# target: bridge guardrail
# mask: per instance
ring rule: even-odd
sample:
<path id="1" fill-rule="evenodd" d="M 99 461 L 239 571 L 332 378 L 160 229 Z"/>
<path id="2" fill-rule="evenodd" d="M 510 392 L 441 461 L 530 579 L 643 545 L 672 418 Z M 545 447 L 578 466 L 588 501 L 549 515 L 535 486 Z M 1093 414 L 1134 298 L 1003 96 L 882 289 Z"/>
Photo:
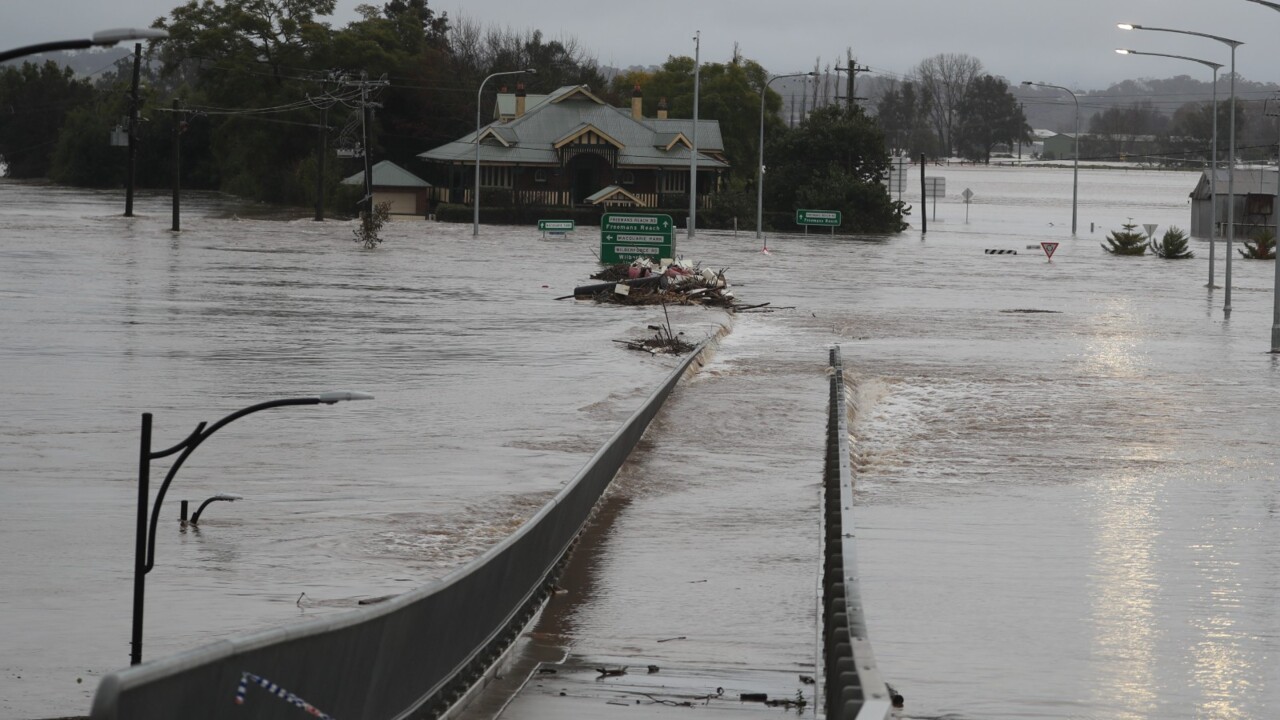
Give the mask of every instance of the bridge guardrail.
<path id="1" fill-rule="evenodd" d="M 836 347 L 830 350 L 831 373 L 826 455 L 824 471 L 824 540 L 822 594 L 822 652 L 824 707 L 827 720 L 885 720 L 892 711 L 891 693 L 877 666 L 867 632 L 858 585 L 853 510 L 853 487 L 847 414 L 847 403 L 840 349 Z"/>
<path id="2" fill-rule="evenodd" d="M 226 716 L 241 720 L 296 720 L 302 711 L 317 717 L 342 719 L 420 718 L 441 716 L 497 661 L 548 596 L 572 545 L 601 496 L 677 383 L 714 341 L 707 340 L 685 359 L 560 492 L 509 537 L 465 566 L 432 583 L 378 604 L 332 616 L 228 639 L 109 674 L 102 679 L 94 698 L 90 720 L 212 720 Z"/>

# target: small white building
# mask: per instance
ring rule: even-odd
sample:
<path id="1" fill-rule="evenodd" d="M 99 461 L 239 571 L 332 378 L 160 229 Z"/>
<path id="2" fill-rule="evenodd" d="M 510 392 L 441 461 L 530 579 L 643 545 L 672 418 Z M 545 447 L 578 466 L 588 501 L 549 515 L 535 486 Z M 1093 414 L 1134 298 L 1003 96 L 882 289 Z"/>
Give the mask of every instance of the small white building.
<path id="1" fill-rule="evenodd" d="M 372 178 L 373 200 L 375 205 L 385 202 L 391 203 L 390 213 L 398 215 L 417 215 L 424 216 L 427 212 L 427 192 L 431 184 L 392 162 L 384 160 L 373 165 L 371 174 Z M 341 181 L 345 185 L 364 186 L 364 172 L 361 171 Z"/>
<path id="2" fill-rule="evenodd" d="M 1263 228 L 1276 229 L 1275 200 L 1278 174 L 1276 170 L 1266 169 L 1236 169 L 1234 181 L 1234 201 L 1229 196 L 1229 172 L 1225 169 L 1217 169 L 1216 174 L 1216 216 L 1210 220 L 1213 194 L 1210 171 L 1204 171 L 1191 194 L 1191 219 L 1190 234 L 1194 237 L 1211 237 L 1211 221 L 1216 221 L 1218 238 L 1226 235 L 1229 202 L 1234 204 L 1235 237 L 1248 237 L 1254 232 Z"/>

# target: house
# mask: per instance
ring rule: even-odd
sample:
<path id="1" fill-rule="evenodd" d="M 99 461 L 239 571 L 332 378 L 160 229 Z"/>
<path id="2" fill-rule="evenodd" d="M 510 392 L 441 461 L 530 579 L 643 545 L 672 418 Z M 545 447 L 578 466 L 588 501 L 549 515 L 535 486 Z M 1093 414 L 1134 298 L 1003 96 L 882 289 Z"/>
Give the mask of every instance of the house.
<path id="1" fill-rule="evenodd" d="M 375 205 L 386 202 L 391 204 L 390 214 L 426 216 L 428 209 L 428 194 L 431 184 L 389 161 L 381 161 L 372 166 L 371 171 L 373 195 L 373 201 Z M 363 186 L 365 183 L 363 170 L 342 180 L 340 184 Z"/>
<path id="2" fill-rule="evenodd" d="M 1235 237 L 1248 238 L 1256 231 L 1263 228 L 1276 229 L 1275 200 L 1278 174 L 1276 170 L 1248 169 L 1236 169 L 1234 181 L 1234 211 Z M 1202 172 L 1196 185 L 1190 196 L 1192 205 L 1190 234 L 1195 237 L 1210 237 L 1212 199 L 1213 195 L 1210 171 Z M 1225 169 L 1216 169 L 1217 200 L 1215 217 L 1219 238 L 1226 235 L 1228 205 L 1230 201 L 1229 184 L 1229 172 Z"/>
<path id="3" fill-rule="evenodd" d="M 479 159 L 482 199 L 486 205 L 518 204 L 552 206 L 596 206 L 615 205 L 651 208 L 688 208 L 694 121 L 668 118 L 664 102 L 660 102 L 656 119 L 642 116 L 640 86 L 634 88 L 631 109 L 610 106 L 584 85 L 562 87 L 547 95 L 526 95 L 521 83 L 513 96 L 499 93 L 495 120 L 479 130 Z M 430 176 L 437 181 L 431 193 L 431 201 L 470 204 L 476 165 L 476 132 L 418 155 L 432 167 Z M 705 207 L 728 167 L 718 120 L 698 120 L 698 206 Z"/>

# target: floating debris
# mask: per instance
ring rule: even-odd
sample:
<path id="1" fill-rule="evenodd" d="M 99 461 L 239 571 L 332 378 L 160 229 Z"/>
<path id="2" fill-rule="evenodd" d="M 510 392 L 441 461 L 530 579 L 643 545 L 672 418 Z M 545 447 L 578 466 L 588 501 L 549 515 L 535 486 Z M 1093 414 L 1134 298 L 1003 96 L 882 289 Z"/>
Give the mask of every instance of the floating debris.
<path id="1" fill-rule="evenodd" d="M 590 277 L 603 282 L 575 287 L 573 295 L 562 298 L 593 299 L 599 302 L 632 305 L 646 305 L 663 304 L 721 307 L 731 311 L 765 308 L 768 304 L 745 306 L 738 303 L 725 277 L 726 269 L 716 270 L 705 268 L 682 259 L 674 261 L 664 259 L 656 265 L 648 259 L 639 259 L 631 263 L 608 266 Z"/>

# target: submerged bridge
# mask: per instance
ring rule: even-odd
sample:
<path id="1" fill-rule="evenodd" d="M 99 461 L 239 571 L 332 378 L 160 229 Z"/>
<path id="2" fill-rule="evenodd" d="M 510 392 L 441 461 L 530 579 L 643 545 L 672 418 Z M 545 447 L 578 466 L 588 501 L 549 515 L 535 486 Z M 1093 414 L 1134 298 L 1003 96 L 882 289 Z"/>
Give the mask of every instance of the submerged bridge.
<path id="1" fill-rule="evenodd" d="M 308 716 L 334 719 L 611 717 L 624 711 L 657 717 L 673 705 L 715 705 L 722 718 L 755 717 L 778 706 L 813 706 L 817 715 L 844 720 L 881 720 L 891 713 L 892 693 L 878 671 L 867 634 L 857 582 L 846 394 L 839 349 L 832 349 L 823 500 L 824 528 L 820 608 L 821 614 L 813 677 L 798 678 L 793 671 L 686 668 L 662 670 L 661 679 L 570 658 L 539 659 L 535 644 L 518 642 L 537 621 L 579 545 L 582 554 L 590 551 L 592 518 L 612 480 L 679 381 L 702 365 L 710 340 L 678 366 L 563 489 L 509 537 L 473 561 L 433 583 L 380 603 L 341 614 L 220 641 L 110 674 L 102 679 L 92 705 L 92 720 L 208 719 L 283 720 Z M 547 674 L 558 678 L 554 692 L 528 679 Z M 771 688 L 770 692 L 735 692 L 741 688 Z"/>

